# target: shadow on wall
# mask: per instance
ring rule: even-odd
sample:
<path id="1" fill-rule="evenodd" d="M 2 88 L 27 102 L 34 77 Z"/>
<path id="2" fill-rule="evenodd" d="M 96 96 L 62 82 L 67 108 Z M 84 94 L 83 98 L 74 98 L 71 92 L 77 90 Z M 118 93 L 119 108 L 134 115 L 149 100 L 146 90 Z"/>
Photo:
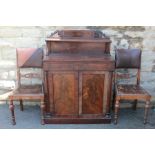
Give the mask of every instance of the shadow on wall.
<path id="1" fill-rule="evenodd" d="M 100 30 L 107 35 L 107 36 L 111 38 L 112 42 L 111 49 L 114 50 L 116 48 L 133 48 L 131 47 L 139 48 L 143 49 L 143 41 L 145 29 L 145 27 L 141 26 L 87 26 L 88 29 L 96 29 Z"/>

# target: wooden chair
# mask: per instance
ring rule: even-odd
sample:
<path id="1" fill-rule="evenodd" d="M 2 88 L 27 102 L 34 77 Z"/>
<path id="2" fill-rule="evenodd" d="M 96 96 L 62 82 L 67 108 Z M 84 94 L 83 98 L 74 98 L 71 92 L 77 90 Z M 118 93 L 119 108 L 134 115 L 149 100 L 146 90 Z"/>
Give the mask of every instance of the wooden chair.
<path id="1" fill-rule="evenodd" d="M 41 124 L 44 124 L 44 114 L 45 106 L 44 101 L 43 84 L 26 84 L 22 84 L 22 80 L 23 78 L 36 79 L 40 79 L 42 83 L 43 83 L 42 72 L 41 68 L 42 68 L 43 55 L 43 51 L 41 48 L 35 49 L 37 48 L 18 48 L 17 50 L 16 48 L 17 60 L 17 87 L 9 97 L 10 103 L 9 107 L 11 112 L 12 118 L 12 124 L 14 125 L 16 124 L 14 110 L 14 106 L 13 101 L 16 100 L 20 101 L 20 110 L 23 111 L 23 100 L 40 100 L 41 102 Z M 21 69 L 28 69 L 32 68 L 31 71 L 31 73 L 22 73 Z M 36 68 L 40 69 L 41 73 L 42 74 L 37 73 L 33 73 L 35 67 Z"/>
<path id="2" fill-rule="evenodd" d="M 150 101 L 151 97 L 147 91 L 143 89 L 140 85 L 140 78 L 141 60 L 141 50 L 139 49 L 117 49 L 115 52 L 115 58 L 116 66 L 115 64 L 116 69 L 115 74 L 115 106 L 114 119 L 114 123 L 117 124 L 119 107 L 120 107 L 120 100 L 134 100 L 134 104 L 133 107 L 136 111 L 137 100 L 144 100 L 146 101 L 145 108 L 144 120 L 144 124 L 146 124 L 147 120 L 148 112 L 150 105 Z M 117 83 L 118 77 L 117 70 L 120 69 L 136 69 L 137 72 L 136 77 L 136 84 L 119 84 Z M 126 76 L 124 73 L 124 77 Z M 123 75 L 122 76 L 123 78 Z"/>

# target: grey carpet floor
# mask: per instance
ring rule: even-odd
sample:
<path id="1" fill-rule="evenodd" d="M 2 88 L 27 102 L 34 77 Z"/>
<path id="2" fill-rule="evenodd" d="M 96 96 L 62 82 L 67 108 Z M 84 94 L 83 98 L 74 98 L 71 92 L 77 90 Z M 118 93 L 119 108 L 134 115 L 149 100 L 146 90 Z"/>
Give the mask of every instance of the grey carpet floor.
<path id="1" fill-rule="evenodd" d="M 133 109 L 127 108 L 128 109 L 122 108 L 120 111 L 120 115 L 118 124 L 116 125 L 113 124 L 113 119 L 111 124 L 51 124 L 41 125 L 40 122 L 40 107 L 37 105 L 32 106 L 28 105 L 26 105 L 24 106 L 24 110 L 25 111 L 21 112 L 18 105 L 15 106 L 16 121 L 17 123 L 15 126 L 11 125 L 10 120 L 10 112 L 8 106 L 8 104 L 1 104 L 0 107 L 0 129 L 155 129 L 155 109 L 151 108 L 149 112 L 148 122 L 145 126 L 143 123 L 144 110 L 143 108 L 139 108 L 135 111 L 131 110 Z M 113 111 L 112 113 L 112 119 L 113 117 Z"/>

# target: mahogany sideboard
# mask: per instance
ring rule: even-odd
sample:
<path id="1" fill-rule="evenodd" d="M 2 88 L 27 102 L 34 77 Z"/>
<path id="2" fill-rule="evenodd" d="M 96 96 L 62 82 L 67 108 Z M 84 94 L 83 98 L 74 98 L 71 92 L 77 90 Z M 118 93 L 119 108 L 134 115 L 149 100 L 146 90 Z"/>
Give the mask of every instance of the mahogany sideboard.
<path id="1" fill-rule="evenodd" d="M 44 77 L 45 99 L 46 106 L 45 111 L 45 123 L 99 123 L 111 123 L 110 108 L 111 94 L 112 80 L 112 76 L 114 69 L 114 61 L 110 54 L 110 47 L 111 41 L 103 33 L 99 31 L 89 30 L 60 30 L 53 33 L 46 40 L 46 56 L 44 57 L 43 64 Z"/>

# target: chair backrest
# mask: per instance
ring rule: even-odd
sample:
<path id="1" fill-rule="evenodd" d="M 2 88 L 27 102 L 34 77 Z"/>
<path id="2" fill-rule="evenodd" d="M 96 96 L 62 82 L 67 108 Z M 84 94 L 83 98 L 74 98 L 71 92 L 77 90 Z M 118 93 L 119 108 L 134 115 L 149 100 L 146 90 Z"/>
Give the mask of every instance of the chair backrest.
<path id="1" fill-rule="evenodd" d="M 122 68 L 126 69 L 129 68 L 133 68 L 140 69 L 141 65 L 141 50 L 139 49 L 117 49 L 115 53 L 116 68 Z"/>
<path id="2" fill-rule="evenodd" d="M 17 55 L 17 67 L 22 68 L 42 68 L 43 51 L 43 49 L 41 48 L 18 48 L 16 49 Z"/>
<path id="3" fill-rule="evenodd" d="M 21 77 L 26 78 L 31 78 L 31 79 L 33 78 L 42 79 L 42 72 L 41 74 L 37 73 L 28 73 L 22 74 L 21 71 L 22 68 L 40 68 L 40 69 L 42 68 L 43 60 L 43 49 L 41 48 L 18 48 L 16 49 L 17 61 L 17 76 L 18 88 L 21 84 Z"/>
<path id="4" fill-rule="evenodd" d="M 141 50 L 139 49 L 117 49 L 115 52 L 115 68 L 118 69 L 137 69 L 137 73 L 136 76 L 137 80 L 137 84 L 141 83 L 140 82 L 140 77 L 141 61 Z M 117 77 L 116 73 L 115 75 L 116 75 L 115 78 L 116 79 Z"/>

